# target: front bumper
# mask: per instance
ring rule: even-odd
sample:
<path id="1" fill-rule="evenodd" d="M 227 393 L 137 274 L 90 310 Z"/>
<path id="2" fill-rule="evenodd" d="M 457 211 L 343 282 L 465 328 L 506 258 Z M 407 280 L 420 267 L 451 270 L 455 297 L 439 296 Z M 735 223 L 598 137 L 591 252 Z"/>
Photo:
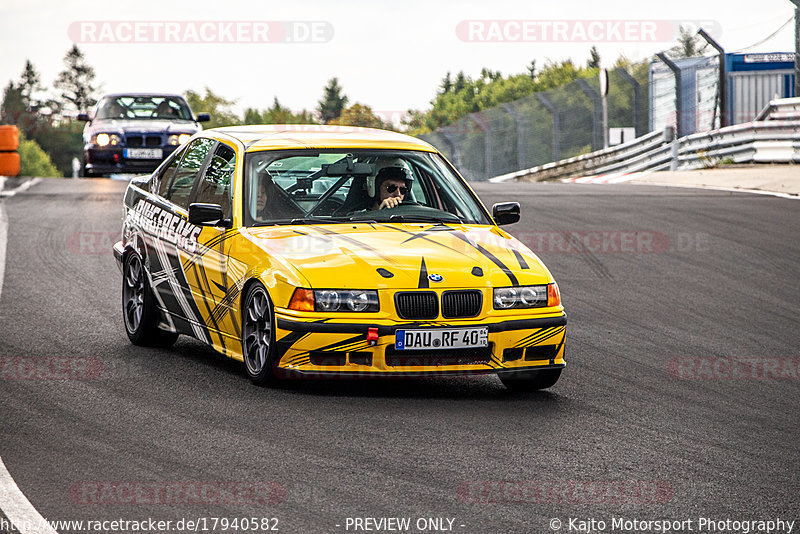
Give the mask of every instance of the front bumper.
<path id="1" fill-rule="evenodd" d="M 100 175 L 105 174 L 145 174 L 153 171 L 179 146 L 168 145 L 166 146 L 154 147 L 162 150 L 162 159 L 130 159 L 124 157 L 124 148 L 107 148 L 85 147 L 84 153 L 85 163 L 84 171 L 88 174 Z"/>
<path id="2" fill-rule="evenodd" d="M 122 274 L 123 271 L 123 263 L 124 247 L 122 241 L 118 241 L 112 247 L 115 260 L 119 269 Z"/>
<path id="3" fill-rule="evenodd" d="M 519 316 L 487 321 L 440 321 L 418 322 L 382 321 L 378 324 L 336 322 L 326 319 L 305 320 L 283 315 L 276 309 L 276 347 L 279 369 L 290 375 L 313 376 L 391 376 L 461 375 L 499 373 L 503 374 L 565 367 L 564 346 L 567 317 L 563 313 L 542 317 Z M 395 345 L 395 331 L 403 329 L 489 327 L 488 347 L 467 349 L 427 350 L 396 350 Z M 377 329 L 378 339 L 373 342 L 368 341 L 368 330 Z"/>

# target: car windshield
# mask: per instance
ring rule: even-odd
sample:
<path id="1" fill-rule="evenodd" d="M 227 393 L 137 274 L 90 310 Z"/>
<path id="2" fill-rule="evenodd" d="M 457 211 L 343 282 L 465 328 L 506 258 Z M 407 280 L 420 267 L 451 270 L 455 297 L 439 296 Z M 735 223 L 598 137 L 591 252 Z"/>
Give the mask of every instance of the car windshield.
<path id="1" fill-rule="evenodd" d="M 354 150 L 295 150 L 255 152 L 247 155 L 245 174 L 245 225 L 250 226 L 281 224 L 328 223 L 362 221 L 491 224 L 491 221 L 475 196 L 439 154 L 419 151 Z"/>
<path id="2" fill-rule="evenodd" d="M 161 96 L 117 96 L 102 98 L 97 107 L 96 119 L 107 119 L 140 120 L 155 119 L 178 120 L 193 120 L 191 112 L 185 101 L 181 97 Z"/>

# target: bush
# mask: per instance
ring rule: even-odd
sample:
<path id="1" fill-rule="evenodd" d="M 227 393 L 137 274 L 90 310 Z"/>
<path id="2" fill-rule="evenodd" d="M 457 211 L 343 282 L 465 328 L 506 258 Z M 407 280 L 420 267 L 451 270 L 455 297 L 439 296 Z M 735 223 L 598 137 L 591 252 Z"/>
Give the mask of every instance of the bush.
<path id="1" fill-rule="evenodd" d="M 62 176 L 72 176 L 72 159 L 77 158 L 80 162 L 83 157 L 83 142 L 82 135 L 83 123 L 71 122 L 52 127 L 49 123 L 42 123 L 29 138 L 36 141 L 39 146 L 48 154 L 53 164 Z"/>
<path id="2" fill-rule="evenodd" d="M 61 174 L 53 164 L 50 158 L 35 141 L 25 139 L 21 134 L 18 151 L 20 156 L 20 176 L 47 177 L 61 177 Z"/>

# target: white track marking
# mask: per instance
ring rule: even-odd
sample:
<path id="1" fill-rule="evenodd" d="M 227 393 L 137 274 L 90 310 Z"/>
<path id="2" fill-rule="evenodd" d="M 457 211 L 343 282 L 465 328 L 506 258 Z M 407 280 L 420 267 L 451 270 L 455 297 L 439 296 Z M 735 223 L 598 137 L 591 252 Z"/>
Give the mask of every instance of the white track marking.
<path id="1" fill-rule="evenodd" d="M 611 184 L 627 182 L 650 173 L 652 171 L 639 171 L 641 172 L 623 173 L 613 173 L 602 175 L 597 175 L 582 177 L 567 178 L 560 180 L 564 183 L 595 184 Z"/>
<path id="2" fill-rule="evenodd" d="M 41 178 L 34 178 L 25 182 L 15 189 L 8 191 L 4 191 L 0 189 L 0 196 L 7 197 L 13 196 L 19 192 L 25 191 L 37 183 L 41 182 Z"/>
<path id="3" fill-rule="evenodd" d="M 697 189 L 702 189 L 741 193 L 745 193 L 763 195 L 796 200 L 800 200 L 800 195 L 785 193 L 755 189 L 729 187 L 693 184 L 695 185 L 685 184 L 661 183 L 649 182 L 635 182 L 631 185 L 642 185 L 666 187 L 671 187 Z"/>
<path id="4" fill-rule="evenodd" d="M 16 484 L 0 458 L 0 509 L 21 534 L 58 534 L 35 509 L 20 490 Z M 8 222 L 4 204 L 0 201 L 0 296 L 2 291 L 5 268 L 8 229 Z M 0 180 L 0 195 L 8 197 L 13 196 L 16 192 L 23 191 L 35 184 L 40 179 L 30 180 L 11 192 L 2 191 L 5 179 Z"/>
<path id="5" fill-rule="evenodd" d="M 7 226 L 8 226 L 4 203 L 0 202 L 0 297 L 2 294 L 3 282 L 4 278 L 5 266 L 7 235 Z"/>
<path id="6" fill-rule="evenodd" d="M 37 511 L 26 498 L 20 490 L 7 470 L 0 457 L 0 504 L 3 512 L 10 522 L 14 524 L 18 531 L 22 534 L 58 534 Z"/>

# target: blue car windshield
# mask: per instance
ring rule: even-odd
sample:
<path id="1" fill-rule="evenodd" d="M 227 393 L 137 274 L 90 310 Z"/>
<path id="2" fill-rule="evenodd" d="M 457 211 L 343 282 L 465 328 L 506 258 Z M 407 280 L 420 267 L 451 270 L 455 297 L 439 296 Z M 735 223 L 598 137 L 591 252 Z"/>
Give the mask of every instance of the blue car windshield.
<path id="1" fill-rule="evenodd" d="M 157 120 L 194 120 L 191 111 L 183 98 L 167 96 L 157 96 L 125 96 L 105 97 L 98 104 L 95 119 L 146 120 L 152 119 Z"/>
<path id="2" fill-rule="evenodd" d="M 440 155 L 423 151 L 371 150 L 326 150 L 310 149 L 285 151 L 264 151 L 247 154 L 245 166 L 244 201 L 245 226 L 255 226 L 276 224 L 339 223 L 358 221 L 466 223 L 471 224 L 493 224 L 484 207 L 472 192 Z"/>

